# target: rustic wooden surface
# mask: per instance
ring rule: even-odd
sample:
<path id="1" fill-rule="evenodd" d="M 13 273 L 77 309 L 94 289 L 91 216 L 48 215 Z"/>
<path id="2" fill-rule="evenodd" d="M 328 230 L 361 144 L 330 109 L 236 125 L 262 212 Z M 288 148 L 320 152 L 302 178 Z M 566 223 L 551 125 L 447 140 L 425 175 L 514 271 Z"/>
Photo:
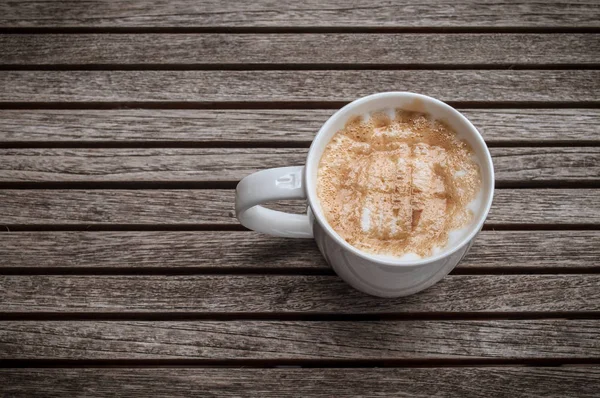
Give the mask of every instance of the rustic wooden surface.
<path id="1" fill-rule="evenodd" d="M 493 2 L 472 0 L 423 2 L 362 0 L 220 2 L 215 0 L 26 1 L 0 1 L 0 396 L 251 396 L 262 397 L 329 396 L 593 397 L 600 391 L 600 3 L 591 0 Z M 245 175 L 264 168 L 302 164 L 314 134 L 335 110 L 359 96 L 389 90 L 417 91 L 451 102 L 473 122 L 489 144 L 496 171 L 496 192 L 490 216 L 468 255 L 445 280 L 418 295 L 392 300 L 365 296 L 343 283 L 323 260 L 314 242 L 269 237 L 243 229 L 234 217 L 234 186 Z M 271 206 L 299 213 L 307 207 L 301 200 Z"/>

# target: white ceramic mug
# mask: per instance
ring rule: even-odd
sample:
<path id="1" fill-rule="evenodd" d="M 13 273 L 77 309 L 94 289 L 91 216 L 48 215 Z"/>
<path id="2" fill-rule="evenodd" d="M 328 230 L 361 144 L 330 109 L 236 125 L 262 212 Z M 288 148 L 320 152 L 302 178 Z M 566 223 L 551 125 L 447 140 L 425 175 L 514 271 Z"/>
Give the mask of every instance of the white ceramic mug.
<path id="1" fill-rule="evenodd" d="M 328 262 L 340 277 L 355 288 L 369 294 L 382 297 L 397 297 L 413 294 L 427 288 L 440 280 L 456 266 L 469 249 L 475 237 L 482 227 L 491 206 L 494 187 L 494 172 L 490 153 L 480 133 L 465 116 L 445 103 L 427 96 L 406 92 L 386 92 L 363 97 L 345 106 L 330 117 L 315 137 L 309 150 L 305 166 L 275 168 L 258 172 L 244 178 L 236 187 L 236 212 L 240 223 L 248 228 L 275 236 L 299 238 L 314 238 L 320 250 Z M 432 256 L 414 261 L 404 261 L 390 257 L 368 254 L 350 245 L 329 225 L 322 211 L 317 194 L 317 174 L 319 162 L 326 146 L 336 132 L 340 130 L 352 116 L 367 114 L 371 112 L 389 108 L 423 112 L 447 123 L 460 137 L 468 142 L 472 148 L 480 166 L 482 181 L 479 201 L 480 205 L 474 212 L 472 223 L 464 231 L 460 239 Z M 272 201 L 287 199 L 308 199 L 308 214 L 290 214 L 265 208 L 259 205 Z"/>

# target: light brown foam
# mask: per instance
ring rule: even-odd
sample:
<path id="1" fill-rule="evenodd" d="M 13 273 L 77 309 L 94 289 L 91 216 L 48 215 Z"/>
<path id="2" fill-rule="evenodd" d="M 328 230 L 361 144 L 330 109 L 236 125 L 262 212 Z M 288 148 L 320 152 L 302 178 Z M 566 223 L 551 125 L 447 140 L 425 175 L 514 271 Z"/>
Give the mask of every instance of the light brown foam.
<path id="1" fill-rule="evenodd" d="M 433 120 L 424 114 L 397 110 L 393 120 L 385 113 L 375 113 L 367 120 L 357 117 L 352 119 L 329 142 L 319 163 L 317 192 L 326 218 L 333 228 L 350 244 L 369 253 L 399 256 L 409 253 L 415 253 L 423 257 L 430 256 L 435 247 L 443 247 L 447 244 L 450 231 L 464 227 L 471 221 L 473 216 L 467 205 L 474 200 L 481 186 L 479 166 L 473 159 L 473 153 L 468 144 L 458 138 L 454 131 L 442 122 Z"/>

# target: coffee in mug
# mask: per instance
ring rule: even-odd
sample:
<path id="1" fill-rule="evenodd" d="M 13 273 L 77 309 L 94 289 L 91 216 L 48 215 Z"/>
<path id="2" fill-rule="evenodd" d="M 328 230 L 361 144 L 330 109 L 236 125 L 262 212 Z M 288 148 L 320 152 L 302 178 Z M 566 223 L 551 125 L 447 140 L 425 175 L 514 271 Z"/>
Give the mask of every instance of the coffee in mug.
<path id="1" fill-rule="evenodd" d="M 395 256 L 405 260 L 427 257 L 441 250 L 460 235 L 459 231 L 472 221 L 473 213 L 469 206 L 474 206 L 481 184 L 479 166 L 468 143 L 460 139 L 448 125 L 425 114 L 397 109 L 389 109 L 351 118 L 341 130 L 336 133 L 326 147 L 318 165 L 317 193 L 327 221 L 342 238 L 355 247 L 370 254 Z"/>

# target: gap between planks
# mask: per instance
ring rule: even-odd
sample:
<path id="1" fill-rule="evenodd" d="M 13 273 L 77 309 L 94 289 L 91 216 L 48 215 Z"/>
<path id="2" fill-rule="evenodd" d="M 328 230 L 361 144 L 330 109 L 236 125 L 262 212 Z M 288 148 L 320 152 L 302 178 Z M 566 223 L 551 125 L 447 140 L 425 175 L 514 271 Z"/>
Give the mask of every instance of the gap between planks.
<path id="1" fill-rule="evenodd" d="M 194 190 L 235 189 L 240 180 L 230 181 L 171 181 L 164 180 L 160 181 L 98 181 L 40 182 L 19 182 L 17 181 L 5 182 L 0 181 L 0 190 L 105 190 Z M 509 189 L 513 190 L 526 189 L 587 189 L 600 188 L 600 180 L 572 179 L 566 180 L 526 181 L 498 181 L 494 184 L 496 189 Z"/>
<path id="2" fill-rule="evenodd" d="M 291 321 L 314 322 L 332 321 L 341 322 L 396 321 L 435 321 L 448 320 L 473 321 L 480 320 L 484 321 L 499 320 L 549 320 L 553 319 L 574 320 L 595 320 L 600 318 L 600 311 L 571 311 L 525 312 L 470 312 L 450 313 L 446 312 L 402 313 L 376 313 L 354 314 L 342 314 L 334 312 L 314 313 L 292 312 L 276 313 L 268 312 L 258 313 L 236 312 L 218 313 L 196 312 L 129 312 L 0 312 L 0 323 L 6 321 L 141 321 L 247 321 L 251 320 L 262 321 Z"/>
<path id="3" fill-rule="evenodd" d="M 76 276 L 95 275 L 152 275 L 171 276 L 194 275 L 198 276 L 205 275 L 235 275 L 239 276 L 254 275 L 264 275 L 335 276 L 335 272 L 331 269 L 322 269 L 309 267 L 303 268 L 298 267 L 289 269 L 281 268 L 260 267 L 239 269 L 227 267 L 187 267 L 183 268 L 175 267 L 168 268 L 156 267 L 145 267 L 127 268 L 105 267 L 84 268 L 78 267 L 16 267 L 0 268 L 0 275 L 58 275 L 67 276 L 72 275 Z M 580 267 L 560 268 L 548 267 L 544 268 L 532 267 L 514 267 L 509 266 L 500 268 L 487 267 L 471 268 L 456 268 L 449 275 L 562 275 L 585 274 L 600 274 L 600 268 L 592 267 Z"/>
<path id="4" fill-rule="evenodd" d="M 308 149 L 313 141 L 212 141 L 161 141 L 157 140 L 145 141 L 113 141 L 83 140 L 81 141 L 0 141 L 0 149 L 185 149 L 235 148 L 252 149 L 268 148 L 279 149 Z M 517 141 L 486 141 L 488 148 L 564 148 L 587 147 L 600 147 L 600 141 L 582 139 L 584 140 L 564 140 L 542 141 L 527 140 Z"/>
<path id="5" fill-rule="evenodd" d="M 505 366 L 521 366 L 554 367 L 566 365 L 574 365 L 595 366 L 600 365 L 600 358 L 577 358 L 519 359 L 444 359 L 410 360 L 379 359 L 371 360 L 296 360 L 292 359 L 272 360 L 199 360 L 189 359 L 167 360 L 130 360 L 124 359 L 102 360 L 26 359 L 4 359 L 0 361 L 0 369 L 14 368 L 95 368 L 130 367 L 143 368 L 171 367 L 222 368 L 275 368 L 280 367 L 321 368 L 325 369 L 338 368 L 342 369 L 351 368 L 437 368 L 442 367 L 447 368 L 473 366 L 480 367 Z"/>
<path id="6" fill-rule="evenodd" d="M 36 35 L 59 34 L 75 35 L 86 34 L 141 34 L 221 34 L 225 35 L 238 34 L 256 35 L 265 34 L 399 34 L 534 34 L 595 34 L 600 33 L 600 27 L 594 26 L 522 26 L 515 25 L 511 26 L 443 26 L 417 27 L 349 26 L 297 27 L 292 26 L 284 27 L 270 27 L 266 26 L 246 27 L 232 26 L 216 27 L 198 26 L 194 27 L 168 26 L 161 27 L 153 26 L 129 27 L 117 26 L 95 27 L 91 26 L 39 27 L 30 26 L 16 27 L 0 26 L 0 34 L 13 35 Z"/>
<path id="7" fill-rule="evenodd" d="M 421 70 L 425 69 L 434 71 L 457 70 L 593 70 L 600 70 L 600 64 L 555 64 L 549 63 L 532 65 L 513 63 L 507 63 L 490 65 L 486 64 L 446 64 L 442 65 L 422 64 L 297 64 L 274 63 L 267 64 L 198 64 L 130 64 L 126 65 L 120 64 L 64 64 L 42 65 L 28 64 L 0 65 L 0 71 L 279 71 L 283 70 L 287 71 L 358 70 L 395 70 L 400 71 Z"/>
<path id="8" fill-rule="evenodd" d="M 158 223 L 138 224 L 125 224 L 121 223 L 101 224 L 67 224 L 63 223 L 47 224 L 26 224 L 0 223 L 0 233 L 27 232 L 44 232 L 92 231 L 163 231 L 248 231 L 248 229 L 238 224 L 216 224 L 212 223 L 202 224 L 162 224 Z M 483 226 L 482 230 L 487 231 L 593 231 L 600 230 L 600 224 L 588 223 L 583 223 L 579 224 L 575 223 L 554 224 L 544 223 L 520 223 L 508 224 L 488 223 Z"/>
<path id="9" fill-rule="evenodd" d="M 4 109 L 11 110 L 15 109 L 32 110 L 115 110 L 136 108 L 136 109 L 159 110 L 255 110 L 262 109 L 283 110 L 300 109 L 304 110 L 317 109 L 326 109 L 337 110 L 348 104 L 350 101 L 316 101 L 209 101 L 205 102 L 195 101 L 154 101 L 150 102 L 130 101 L 88 101 L 84 102 L 62 101 L 58 102 L 42 101 L 20 102 L 16 101 L 6 102 L 0 102 L 0 110 Z M 457 108 L 488 109 L 509 109 L 513 108 L 530 109 L 600 109 L 600 101 L 591 101 L 583 100 L 578 102 L 561 101 L 443 101 L 451 106 Z"/>

